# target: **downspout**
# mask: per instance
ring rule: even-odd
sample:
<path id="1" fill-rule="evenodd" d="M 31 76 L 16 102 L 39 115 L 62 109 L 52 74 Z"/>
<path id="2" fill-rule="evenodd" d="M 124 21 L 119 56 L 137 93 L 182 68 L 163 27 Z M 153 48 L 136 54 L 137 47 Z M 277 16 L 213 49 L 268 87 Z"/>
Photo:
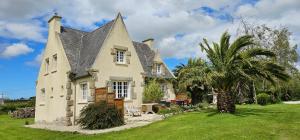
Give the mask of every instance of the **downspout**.
<path id="1" fill-rule="evenodd" d="M 73 118 L 74 122 L 74 125 L 76 125 L 76 80 L 73 82 L 72 82 L 74 85 L 74 110 L 73 108 L 74 112 Z"/>

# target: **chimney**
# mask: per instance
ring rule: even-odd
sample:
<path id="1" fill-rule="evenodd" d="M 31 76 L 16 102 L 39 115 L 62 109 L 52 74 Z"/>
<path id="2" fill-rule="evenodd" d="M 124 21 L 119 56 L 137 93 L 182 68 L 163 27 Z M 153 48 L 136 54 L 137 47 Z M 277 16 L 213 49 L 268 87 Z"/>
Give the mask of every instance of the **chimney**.
<path id="1" fill-rule="evenodd" d="M 150 39 L 147 39 L 143 41 L 142 42 L 147 45 L 152 49 L 153 49 L 154 39 L 152 38 L 148 38 Z"/>
<path id="2" fill-rule="evenodd" d="M 49 28 L 49 32 L 52 31 L 56 32 L 61 33 L 61 18 L 62 18 L 60 15 L 59 17 L 57 13 L 53 13 L 55 14 L 48 20 Z"/>

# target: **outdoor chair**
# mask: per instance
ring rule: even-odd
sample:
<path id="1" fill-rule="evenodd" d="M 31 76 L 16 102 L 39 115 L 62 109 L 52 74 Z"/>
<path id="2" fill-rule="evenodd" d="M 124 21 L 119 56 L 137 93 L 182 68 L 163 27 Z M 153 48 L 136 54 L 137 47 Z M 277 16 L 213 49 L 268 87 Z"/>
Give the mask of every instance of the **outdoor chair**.
<path id="1" fill-rule="evenodd" d="M 126 111 L 128 114 L 128 115 L 133 117 L 137 116 L 141 116 L 141 112 L 139 108 L 138 107 L 130 106 L 125 106 Z"/>

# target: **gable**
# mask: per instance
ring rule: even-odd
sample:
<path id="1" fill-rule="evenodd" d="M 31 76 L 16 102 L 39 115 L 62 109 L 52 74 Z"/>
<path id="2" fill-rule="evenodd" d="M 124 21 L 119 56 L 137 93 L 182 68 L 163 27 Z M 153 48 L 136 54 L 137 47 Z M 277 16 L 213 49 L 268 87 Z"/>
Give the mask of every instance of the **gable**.
<path id="1" fill-rule="evenodd" d="M 145 72 L 147 77 L 156 77 L 156 75 L 153 75 L 152 71 L 154 63 L 154 61 L 156 54 L 154 50 L 153 50 L 147 45 L 143 43 L 133 41 L 133 44 L 137 53 L 143 68 Z M 172 74 L 164 63 L 163 64 L 163 65 L 165 69 L 165 74 L 161 77 L 166 78 L 174 78 L 173 74 Z"/>
<path id="2" fill-rule="evenodd" d="M 88 71 L 96 61 L 97 57 L 101 52 L 101 49 L 107 37 L 110 33 L 112 29 L 118 18 L 119 18 L 121 22 L 117 22 L 120 26 L 122 22 L 122 27 L 120 27 L 126 31 L 126 35 L 129 39 L 131 45 L 132 43 L 137 54 L 138 58 L 147 77 L 156 77 L 152 73 L 153 64 L 156 54 L 149 46 L 143 43 L 136 42 L 132 42 L 128 35 L 126 28 L 122 19 L 121 15 L 119 14 L 116 19 L 111 21 L 107 23 L 95 30 L 91 32 L 86 32 L 66 27 L 61 27 L 61 32 L 59 36 L 63 45 L 66 55 L 71 67 L 71 72 L 75 75 L 74 78 L 78 78 L 83 77 L 89 75 Z M 174 77 L 165 64 L 163 63 L 165 69 L 165 73 L 162 77 L 168 78 L 172 78 Z M 114 42 L 118 42 L 119 38 L 114 40 Z"/>
<path id="3" fill-rule="evenodd" d="M 84 76 L 88 74 L 86 70 L 87 69 L 91 67 L 91 66 L 94 62 L 96 57 L 99 52 L 102 45 L 108 33 L 111 28 L 114 21 L 114 20 L 110 22 L 91 32 L 87 32 L 81 31 L 78 30 L 65 27 L 62 27 L 62 31 L 60 35 L 60 37 L 68 59 L 70 63 L 72 72 L 76 77 L 80 77 Z"/>

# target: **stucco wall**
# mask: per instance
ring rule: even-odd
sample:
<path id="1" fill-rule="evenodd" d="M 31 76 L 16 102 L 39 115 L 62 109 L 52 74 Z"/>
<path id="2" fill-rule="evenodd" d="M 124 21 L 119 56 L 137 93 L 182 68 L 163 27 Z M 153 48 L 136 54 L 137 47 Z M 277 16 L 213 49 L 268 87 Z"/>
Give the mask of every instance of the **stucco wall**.
<path id="1" fill-rule="evenodd" d="M 127 100 L 126 102 L 128 103 L 132 103 L 136 106 L 140 106 L 142 102 L 142 96 L 143 88 L 142 84 L 144 81 L 144 79 L 141 74 L 143 71 L 143 69 L 138 57 L 131 40 L 128 34 L 125 26 L 122 21 L 121 17 L 118 17 L 108 37 L 104 43 L 100 51 L 93 66 L 92 65 L 93 69 L 95 69 L 99 70 L 98 75 L 97 73 L 98 81 L 95 82 L 97 88 L 98 87 L 105 87 L 107 83 L 110 79 L 110 77 L 115 77 L 132 78 L 132 81 L 134 81 L 134 87 L 132 87 L 136 95 L 136 99 Z M 124 65 L 119 65 L 113 62 L 113 59 L 114 55 L 111 55 L 111 49 L 115 47 L 116 46 L 126 47 L 131 53 L 130 60 L 130 64 Z"/>
<path id="2" fill-rule="evenodd" d="M 49 24 L 49 28 L 48 39 L 45 50 L 43 56 L 42 62 L 38 76 L 36 88 L 36 107 L 35 122 L 52 122 L 56 120 L 58 121 L 62 121 L 66 115 L 66 110 L 65 112 L 66 104 L 66 84 L 68 80 L 67 76 L 67 72 L 71 70 L 63 48 L 62 44 L 58 35 L 56 31 L 59 31 L 60 25 L 59 19 L 54 19 Z M 57 64 L 56 71 L 52 70 L 53 62 L 53 57 L 56 53 L 57 57 Z M 50 65 L 48 73 L 45 72 L 45 59 L 49 57 Z M 41 89 L 45 88 L 45 97 L 44 100 L 41 96 Z"/>

